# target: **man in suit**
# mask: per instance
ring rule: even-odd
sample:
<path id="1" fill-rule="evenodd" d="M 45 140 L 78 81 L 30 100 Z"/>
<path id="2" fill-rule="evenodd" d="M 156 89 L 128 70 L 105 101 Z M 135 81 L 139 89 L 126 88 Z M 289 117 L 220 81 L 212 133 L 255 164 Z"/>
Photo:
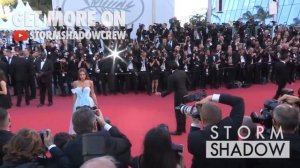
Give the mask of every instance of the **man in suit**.
<path id="1" fill-rule="evenodd" d="M 188 89 L 187 91 L 186 83 L 190 83 L 188 82 L 188 78 L 185 72 L 181 70 L 178 70 L 178 66 L 176 62 L 175 61 L 171 61 L 169 64 L 170 67 L 172 71 L 172 73 L 168 78 L 168 88 L 167 90 L 157 94 L 160 95 L 163 97 L 167 96 L 168 95 L 172 92 L 174 91 L 175 92 L 174 99 L 174 110 L 176 106 L 178 106 L 183 103 L 183 97 L 188 94 Z M 186 131 L 185 126 L 186 128 L 186 119 L 185 115 L 180 112 L 175 110 L 176 122 L 176 130 L 175 132 L 171 132 L 171 135 L 180 135 Z"/>
<path id="2" fill-rule="evenodd" d="M 278 87 L 275 96 L 274 95 L 273 99 L 278 99 L 281 94 L 282 89 L 285 87 L 289 79 L 288 70 L 286 66 L 286 64 L 289 60 L 289 52 L 284 50 L 284 52 L 283 50 L 280 57 L 280 61 L 275 65 L 275 67 L 276 83 Z"/>
<path id="3" fill-rule="evenodd" d="M 6 63 L 4 61 L 0 60 L 0 70 L 2 70 L 5 74 L 6 75 L 8 75 L 8 67 Z M 6 77 L 7 77 L 8 76 L 6 76 Z"/>
<path id="4" fill-rule="evenodd" d="M 150 66 L 149 62 L 147 58 L 147 53 L 144 51 L 142 51 L 141 55 L 141 59 L 138 63 L 137 65 L 139 73 L 139 81 L 140 83 L 143 87 L 144 89 L 146 86 L 146 90 L 149 96 L 150 94 L 151 96 L 151 92 L 150 75 Z"/>
<path id="5" fill-rule="evenodd" d="M 290 145 L 289 147 L 290 153 L 290 157 L 285 159 L 257 159 L 254 161 L 256 166 L 254 167 L 270 167 L 274 168 L 289 167 L 300 167 L 300 161 L 299 163 L 300 153 L 300 143 L 299 145 L 300 137 L 298 132 L 299 128 L 299 108 L 300 101 L 299 97 L 289 95 L 285 95 L 277 99 L 281 102 L 286 102 L 279 105 L 273 110 L 272 114 L 272 123 L 274 129 L 279 133 L 279 128 L 282 132 L 282 136 L 277 137 L 276 141 L 289 141 Z M 266 137 L 267 141 L 268 140 L 274 140 L 274 137 L 271 139 L 271 137 Z"/>
<path id="6" fill-rule="evenodd" d="M 137 65 L 137 61 L 135 60 L 134 59 L 132 55 L 130 53 L 127 57 L 126 61 L 127 63 L 127 70 L 126 72 L 128 73 L 125 78 L 126 83 L 125 92 L 127 92 L 131 89 L 129 88 L 133 88 L 134 92 L 137 93 L 138 93 L 138 80 Z"/>
<path id="7" fill-rule="evenodd" d="M 173 34 L 168 34 L 168 40 L 167 45 L 168 43 L 167 48 L 167 50 L 170 52 L 172 52 L 178 44 L 174 39 Z"/>
<path id="8" fill-rule="evenodd" d="M 24 54 L 27 64 L 29 65 L 30 71 L 29 80 L 28 84 L 30 89 L 30 99 L 35 99 L 36 97 L 36 86 L 35 79 L 36 81 L 35 76 L 35 65 L 34 60 L 35 58 L 30 54 L 30 50 L 31 49 L 27 48 L 24 50 Z"/>
<path id="9" fill-rule="evenodd" d="M 162 25 L 162 29 L 160 33 L 161 33 L 161 38 L 163 39 L 164 38 L 168 38 L 169 32 L 168 28 L 167 27 L 167 23 L 163 23 Z"/>
<path id="10" fill-rule="evenodd" d="M 53 105 L 52 94 L 52 81 L 53 65 L 52 61 L 50 59 L 46 59 L 46 57 L 44 53 L 42 53 L 39 61 L 37 61 L 36 70 L 36 74 L 39 85 L 40 91 L 40 104 L 37 106 L 39 107 L 43 106 L 45 102 L 45 96 L 47 90 L 48 96 L 48 106 L 52 106 Z"/>
<path id="11" fill-rule="evenodd" d="M 145 29 L 145 25 L 144 24 L 140 24 L 138 29 L 137 30 L 136 34 L 137 38 L 138 43 L 139 42 L 147 40 L 146 38 L 147 32 Z"/>
<path id="12" fill-rule="evenodd" d="M 131 144 L 127 137 L 123 134 L 115 127 L 110 125 L 111 124 L 106 123 L 100 110 L 96 110 L 96 116 L 94 111 L 88 108 L 82 107 L 74 113 L 72 118 L 72 122 L 74 126 L 74 130 L 77 134 L 74 140 L 69 141 L 64 147 L 63 151 L 69 159 L 71 163 L 71 167 L 78 168 L 84 163 L 83 150 L 87 146 L 83 146 L 83 134 L 92 134 L 101 136 L 108 141 L 104 142 L 99 142 L 99 145 L 105 145 L 103 146 L 107 151 L 98 151 L 104 155 L 109 155 L 114 157 L 120 163 L 118 168 L 127 168 L 129 163 L 130 155 Z M 94 148 L 98 148 L 100 150 L 98 145 L 97 147 L 94 143 Z M 97 158 L 97 155 L 93 156 Z"/>
<path id="13" fill-rule="evenodd" d="M 5 109 L 1 108 L 0 109 L 0 150 L 0 165 L 2 165 L 2 159 L 4 155 L 3 149 L 2 151 L 4 145 L 10 140 L 13 135 L 13 133 L 11 133 L 10 128 L 11 127 L 10 116 L 8 112 Z"/>
<path id="14" fill-rule="evenodd" d="M 19 107 L 21 106 L 23 91 L 25 92 L 25 99 L 26 105 L 29 105 L 30 103 L 30 98 L 28 84 L 30 73 L 30 66 L 27 62 L 23 55 L 24 55 L 22 51 L 20 54 L 20 57 L 16 57 L 17 59 L 11 65 L 11 73 L 14 78 L 17 91 L 17 102 L 16 106 Z"/>
<path id="15" fill-rule="evenodd" d="M 193 154 L 192 168 L 207 167 L 211 168 L 216 167 L 238 167 L 239 161 L 234 160 L 230 159 L 219 159 L 221 160 L 213 159 L 206 159 L 206 141 L 212 140 L 211 135 L 216 135 L 212 131 L 212 126 L 216 126 L 219 128 L 217 129 L 218 135 L 217 140 L 238 140 L 238 136 L 237 131 L 242 123 L 245 110 L 244 103 L 243 99 L 239 97 L 225 94 L 214 94 L 207 97 L 196 103 L 197 106 L 201 104 L 200 116 L 201 120 L 193 119 L 191 126 L 191 130 L 188 137 L 188 147 L 189 153 Z M 222 113 L 220 107 L 212 102 L 217 102 L 231 106 L 232 108 L 230 115 L 222 120 Z M 227 137 L 226 126 L 232 126 Z M 203 129 L 200 129 L 200 120 L 202 125 Z"/>
<path id="16" fill-rule="evenodd" d="M 14 54 L 13 56 L 12 49 L 12 47 L 11 46 L 7 46 L 4 53 L 5 53 L 5 57 L 2 58 L 2 62 L 3 61 L 7 64 L 8 68 L 8 77 L 9 77 L 8 79 L 10 86 L 13 86 L 14 94 L 12 95 L 16 95 L 17 93 L 16 84 L 15 86 L 15 81 L 14 77 L 12 73 L 12 66 L 10 65 L 14 65 L 13 64 L 17 58 Z"/>

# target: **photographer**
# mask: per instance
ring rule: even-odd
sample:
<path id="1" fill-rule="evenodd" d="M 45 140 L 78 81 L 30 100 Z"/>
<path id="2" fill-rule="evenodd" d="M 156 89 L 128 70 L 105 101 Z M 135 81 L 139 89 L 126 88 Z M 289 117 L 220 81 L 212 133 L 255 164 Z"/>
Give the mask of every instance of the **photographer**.
<path id="1" fill-rule="evenodd" d="M 140 24 L 138 29 L 137 30 L 136 34 L 137 38 L 137 40 L 140 44 L 141 41 L 145 41 L 146 39 L 147 31 L 145 29 L 145 25 L 144 24 Z"/>
<path id="2" fill-rule="evenodd" d="M 78 69 L 82 68 L 86 68 L 84 69 L 89 70 L 90 69 L 90 65 L 88 61 L 87 60 L 87 56 L 85 53 L 81 58 L 78 64 Z"/>
<path id="3" fill-rule="evenodd" d="M 116 159 L 120 164 L 117 166 L 120 168 L 126 168 L 129 162 L 130 152 L 131 145 L 127 137 L 120 132 L 117 128 L 106 123 L 100 110 L 93 111 L 89 108 L 83 107 L 77 110 L 73 115 L 72 120 L 76 134 L 77 134 L 74 140 L 72 140 L 65 145 L 63 150 L 69 159 L 71 163 L 71 167 L 76 168 L 80 167 L 84 162 L 83 150 L 88 150 L 92 148 L 96 148 L 103 147 L 102 151 L 99 151 L 99 153 L 105 153 L 105 155 L 110 155 L 116 158 Z M 83 136 L 90 133 L 103 137 L 105 140 L 105 142 L 96 142 L 92 145 L 98 144 L 102 146 L 96 146 L 98 147 L 92 146 L 83 146 Z M 97 154 L 92 156 L 97 157 Z"/>
<path id="4" fill-rule="evenodd" d="M 282 51 L 280 58 L 280 62 L 278 62 L 275 66 L 276 83 L 278 87 L 275 96 L 274 95 L 273 99 L 278 99 L 280 95 L 282 89 L 286 86 L 287 82 L 289 82 L 288 70 L 287 65 L 286 65 L 289 60 L 289 55 L 288 51 L 284 50 L 285 51 Z"/>
<path id="5" fill-rule="evenodd" d="M 10 119 L 10 115 L 5 109 L 1 108 L 0 109 L 0 150 L 0 165 L 2 165 L 2 159 L 4 155 L 3 149 L 2 151 L 4 145 L 8 143 L 8 142 L 14 134 L 10 131 L 11 123 Z"/>
<path id="6" fill-rule="evenodd" d="M 185 72 L 181 70 L 178 70 L 178 64 L 174 61 L 170 61 L 169 65 L 171 70 L 172 70 L 172 74 L 168 77 L 168 88 L 167 90 L 162 92 L 163 93 L 155 93 L 158 95 L 162 95 L 160 96 L 164 97 L 168 95 L 172 92 L 174 91 L 175 92 L 174 97 L 174 107 L 178 106 L 183 103 L 183 96 L 187 95 L 188 91 L 187 90 L 186 83 L 190 83 L 189 82 L 188 78 Z M 171 131 L 171 135 L 180 135 L 186 131 L 185 127 L 186 125 L 186 118 L 184 114 L 175 110 L 176 122 L 176 131 L 172 132 Z"/>
<path id="7" fill-rule="evenodd" d="M 62 151 L 53 144 L 53 137 L 50 130 L 46 130 L 39 133 L 33 130 L 24 128 L 20 130 L 16 135 L 12 137 L 8 143 L 4 147 L 5 157 L 4 155 L 3 162 L 4 162 L 1 168 L 22 167 L 38 168 L 49 167 L 69 168 L 69 161 Z M 51 154 L 52 158 L 48 158 L 47 159 L 45 145 Z"/>
<path id="8" fill-rule="evenodd" d="M 239 164 L 234 162 L 234 160 L 228 159 L 223 159 L 218 160 L 214 159 L 207 159 L 205 155 L 206 155 L 206 141 L 212 140 L 211 136 L 213 133 L 211 127 L 216 125 L 218 128 L 218 135 L 217 140 L 238 140 L 237 130 L 241 125 L 243 120 L 243 116 L 245 111 L 244 100 L 240 97 L 224 94 L 214 94 L 207 97 L 196 103 L 196 106 L 200 107 L 200 121 L 194 118 L 191 127 L 191 131 L 188 137 L 188 150 L 193 156 L 192 168 L 207 167 L 211 168 L 220 167 L 229 167 L 231 168 Z M 229 116 L 223 119 L 222 118 L 222 112 L 219 106 L 212 102 L 217 102 L 228 105 L 232 107 L 232 109 Z M 233 127 L 229 130 L 229 138 L 227 139 L 226 131 L 225 126 L 229 126 Z M 203 128 L 204 129 L 200 129 L 200 122 Z"/>
<path id="9" fill-rule="evenodd" d="M 295 168 L 300 166 L 300 161 L 299 163 L 300 155 L 300 144 L 299 146 L 300 137 L 298 133 L 297 133 L 299 126 L 299 107 L 300 99 L 295 96 L 285 95 L 278 99 L 282 104 L 278 105 L 273 111 L 272 120 L 273 126 L 276 131 L 282 130 L 282 137 L 278 137 L 284 139 L 279 139 L 276 141 L 280 140 L 289 141 L 290 144 L 289 149 L 290 153 L 290 157 L 286 159 L 267 159 L 259 160 L 260 162 L 258 163 L 261 167 L 280 168 L 284 167 L 289 168 Z M 274 139 L 267 138 L 267 140 L 272 140 Z"/>

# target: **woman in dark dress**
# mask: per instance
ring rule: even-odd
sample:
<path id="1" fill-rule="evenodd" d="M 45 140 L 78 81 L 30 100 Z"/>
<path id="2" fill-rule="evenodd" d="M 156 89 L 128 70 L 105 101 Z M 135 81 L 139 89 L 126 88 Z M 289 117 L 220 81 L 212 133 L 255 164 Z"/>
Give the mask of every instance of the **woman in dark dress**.
<path id="1" fill-rule="evenodd" d="M 0 107 L 6 109 L 7 109 L 11 107 L 11 100 L 8 90 L 6 80 L 6 78 L 4 73 L 1 69 L 0 72 Z"/>
<path id="2" fill-rule="evenodd" d="M 149 27 L 147 33 L 148 37 L 151 42 L 154 42 L 155 34 L 156 33 L 155 30 L 154 30 L 152 25 L 149 25 Z"/>
<path id="3" fill-rule="evenodd" d="M 160 63 L 157 56 L 157 52 L 156 52 L 150 61 L 151 72 L 152 84 L 152 93 L 157 93 L 158 91 L 157 92 L 158 84 L 158 80 L 160 76 Z"/>

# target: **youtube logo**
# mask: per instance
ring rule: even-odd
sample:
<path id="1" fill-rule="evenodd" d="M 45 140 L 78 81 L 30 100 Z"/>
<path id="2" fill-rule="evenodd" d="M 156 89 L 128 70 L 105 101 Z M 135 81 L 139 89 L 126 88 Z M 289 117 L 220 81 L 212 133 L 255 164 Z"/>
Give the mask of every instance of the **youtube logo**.
<path id="1" fill-rule="evenodd" d="M 29 38 L 29 34 L 28 31 L 18 30 L 16 31 L 14 31 L 13 34 L 13 39 L 16 41 L 24 41 L 28 39 Z"/>

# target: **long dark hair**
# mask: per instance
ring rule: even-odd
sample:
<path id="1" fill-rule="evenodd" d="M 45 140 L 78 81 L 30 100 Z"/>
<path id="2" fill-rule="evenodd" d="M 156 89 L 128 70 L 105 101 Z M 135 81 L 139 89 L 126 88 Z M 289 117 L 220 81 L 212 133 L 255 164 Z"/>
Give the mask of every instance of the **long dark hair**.
<path id="1" fill-rule="evenodd" d="M 5 81 L 6 82 L 7 81 L 4 71 L 0 69 L 0 81 Z"/>
<path id="2" fill-rule="evenodd" d="M 89 80 L 89 75 L 86 69 L 84 68 L 80 68 L 78 71 L 78 80 L 80 80 L 80 73 L 83 72 L 84 72 L 86 76 L 86 80 Z"/>
<path id="3" fill-rule="evenodd" d="M 17 134 L 13 136 L 10 140 L 4 147 L 5 156 L 3 157 L 3 161 L 14 162 L 18 163 L 19 162 L 30 162 L 35 161 L 37 160 L 39 155 L 44 153 L 45 149 L 41 138 L 40 137 L 39 133 L 33 130 L 24 128 L 26 129 L 21 129 Z"/>
<path id="4" fill-rule="evenodd" d="M 146 135 L 144 142 L 144 151 L 143 156 L 141 159 L 141 167 L 144 168 L 176 168 L 177 163 L 176 162 L 176 158 L 175 153 L 172 149 L 172 144 L 170 134 L 166 131 L 157 127 L 155 128 L 151 128 Z"/>

